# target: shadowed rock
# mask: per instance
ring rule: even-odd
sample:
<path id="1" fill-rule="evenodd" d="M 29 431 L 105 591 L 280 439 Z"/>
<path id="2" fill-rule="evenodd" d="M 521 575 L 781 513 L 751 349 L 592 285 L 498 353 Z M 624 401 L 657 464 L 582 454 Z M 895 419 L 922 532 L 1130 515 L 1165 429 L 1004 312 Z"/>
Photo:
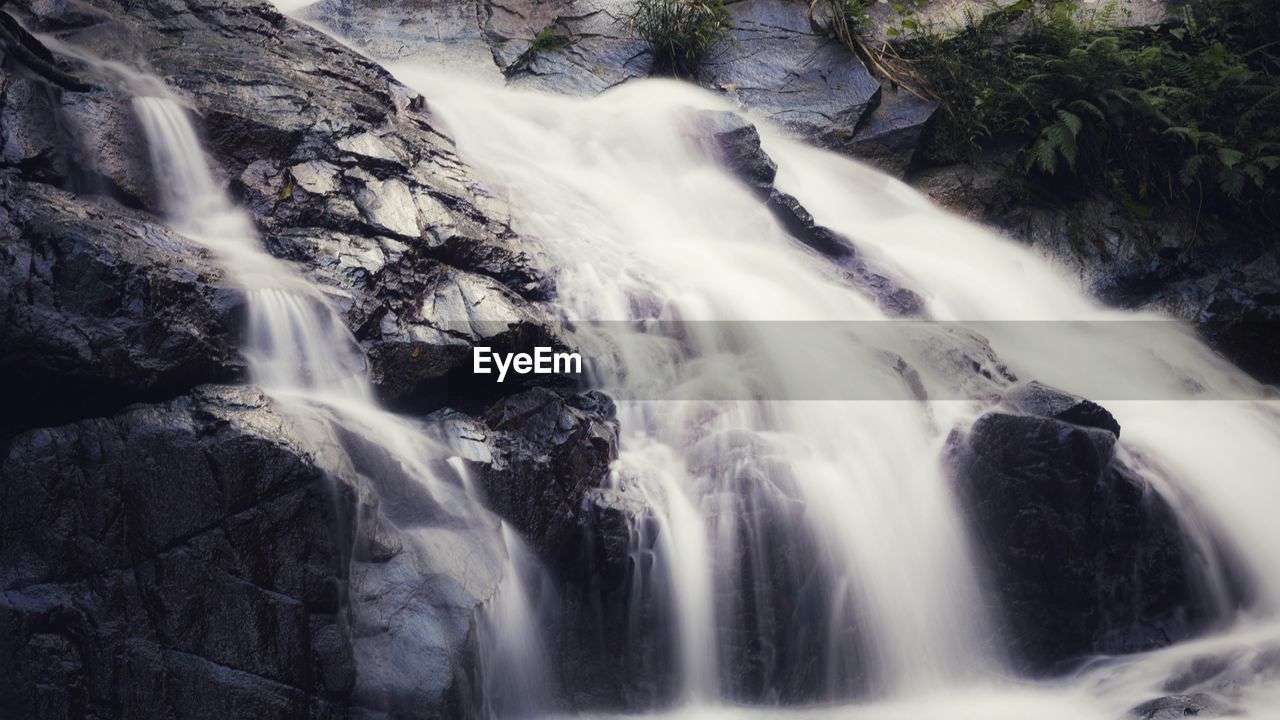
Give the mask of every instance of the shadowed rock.
<path id="1" fill-rule="evenodd" d="M 284 419 L 252 388 L 203 387 L 173 402 L 132 408 L 117 416 L 28 432 L 13 438 L 0 465 L 0 645 L 0 707 L 21 717 L 160 716 L 211 718 L 244 713 L 266 718 L 339 716 L 336 703 L 349 692 L 355 674 L 340 605 L 346 573 L 343 561 L 351 502 L 316 468 Z"/>
<path id="2" fill-rule="evenodd" d="M 0 222 L 0 326 L 0 386 L 6 399 L 0 430 L 52 424 L 90 415 L 112 412 L 130 401 L 171 397 L 201 383 L 232 380 L 243 373 L 243 361 L 235 347 L 238 308 L 243 302 L 205 251 L 144 215 L 109 203 L 87 202 L 43 183 L 27 182 L 13 174 L 0 174 L 0 203 L 9 212 Z"/>
<path id="3" fill-rule="evenodd" d="M 1189 636 L 1212 619 L 1193 572 L 1193 550 L 1185 545 L 1182 530 L 1173 509 L 1141 476 L 1114 458 L 1116 439 L 1113 430 L 1074 424 L 1047 417 L 989 413 L 978 420 L 964 439 L 953 438 L 952 462 L 961 502 L 975 532 L 981 565 L 986 567 L 1005 622 L 1003 633 L 1017 659 L 1036 672 L 1050 672 L 1088 654 L 1125 653 L 1162 647 Z M 1021 407 L 1058 413 L 1065 395 L 1051 394 L 1048 403 L 1041 387 Z M 1097 410 L 1076 419 L 1109 426 L 1115 422 Z"/>

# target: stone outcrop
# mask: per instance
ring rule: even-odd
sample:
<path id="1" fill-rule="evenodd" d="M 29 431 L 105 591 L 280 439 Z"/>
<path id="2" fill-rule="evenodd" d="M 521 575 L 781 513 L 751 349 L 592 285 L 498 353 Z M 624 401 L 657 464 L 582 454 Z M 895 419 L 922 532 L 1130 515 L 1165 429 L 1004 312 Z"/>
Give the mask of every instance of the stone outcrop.
<path id="1" fill-rule="evenodd" d="M 217 717 L 244 714 L 262 718 L 337 717 L 354 680 L 348 628 L 341 609 L 346 580 L 344 528 L 351 526 L 352 498 L 316 467 L 288 421 L 254 389 L 205 386 L 171 402 L 133 407 L 116 416 L 25 432 L 12 439 L 0 464 L 0 499 L 0 672 L 0 708 L 16 717 L 109 717 L 132 716 Z"/>
<path id="2" fill-rule="evenodd" d="M 0 254 L 0 390 L 6 399 L 0 433 L 111 412 L 134 400 L 171 397 L 201 383 L 233 380 L 242 374 L 243 363 L 232 339 L 243 299 L 229 287 L 218 267 L 199 246 L 169 231 L 153 217 L 110 203 L 87 202 L 53 186 L 25 179 L 19 170 L 0 172 L 1 235 Z"/>
<path id="3" fill-rule="evenodd" d="M 960 499 L 976 536 L 979 557 L 1006 621 L 1001 633 L 1018 661 L 1036 672 L 1057 671 L 1088 655 L 1136 652 L 1166 646 L 1197 631 L 1215 618 L 1193 570 L 1195 549 L 1186 544 L 1177 513 L 1143 476 L 1116 458 L 1118 423 L 1101 407 L 1035 383 L 1009 393 L 1011 408 L 1025 414 L 992 412 L 977 420 L 964 438 L 953 437 L 951 459 Z"/>

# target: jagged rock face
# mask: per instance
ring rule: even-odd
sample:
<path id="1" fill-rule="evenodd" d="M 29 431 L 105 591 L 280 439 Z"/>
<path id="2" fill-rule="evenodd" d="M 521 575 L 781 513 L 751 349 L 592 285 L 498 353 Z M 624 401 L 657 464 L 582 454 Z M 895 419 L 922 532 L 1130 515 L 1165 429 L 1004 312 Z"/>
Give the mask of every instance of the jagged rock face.
<path id="1" fill-rule="evenodd" d="M 612 401 L 597 392 L 566 397 L 546 388 L 537 388 L 500 400 L 484 415 L 491 432 L 489 441 L 494 450 L 493 460 L 480 476 L 491 508 L 514 525 L 538 553 L 561 564 L 581 539 L 581 516 L 586 494 L 603 483 L 611 462 L 617 458 L 618 426 Z"/>
<path id="2" fill-rule="evenodd" d="M 110 203 L 89 202 L 11 171 L 0 175 L 0 204 L 5 210 L 0 248 L 0 390 L 7 400 L 0 431 L 36 427 L 114 410 L 133 400 L 170 397 L 200 383 L 232 380 L 242 374 L 243 362 L 232 341 L 242 298 L 230 288 L 214 262 L 199 247 L 167 230 L 152 218 Z"/>
<path id="3" fill-rule="evenodd" d="M 792 3 L 781 0 L 757 0 L 730 5 L 733 23 L 732 42 L 722 44 L 716 54 L 707 61 L 706 73 L 711 87 L 724 90 L 730 98 L 820 146 L 840 149 L 851 141 L 860 118 L 880 102 L 880 85 L 857 59 L 835 39 L 817 32 L 809 19 L 807 3 Z"/>
<path id="4" fill-rule="evenodd" d="M 13 438 L 0 465 L 0 500 L 0 670 L 8 680 L 0 685 L 0 708 L 15 717 L 339 717 L 334 702 L 350 691 L 354 670 L 340 606 L 346 571 L 343 561 L 353 502 L 315 466 L 289 426 L 257 390 L 207 385 L 166 404 L 136 406 L 117 416 L 27 432 Z"/>
<path id="5" fill-rule="evenodd" d="M 373 379 L 387 399 L 412 403 L 414 394 L 434 399 L 422 386 L 438 382 L 464 362 L 471 342 L 503 345 L 508 325 L 545 331 L 546 320 L 530 301 L 547 297 L 551 286 L 519 248 L 518 239 L 502 219 L 506 208 L 484 193 L 452 151 L 451 141 L 436 131 L 420 97 L 394 82 L 383 70 L 338 46 L 326 37 L 283 18 L 268 6 L 244 2 L 215 5 L 191 2 L 179 10 L 160 3 L 115 3 L 108 0 L 81 6 L 29 6 L 31 24 L 52 29 L 65 41 L 138 68 L 150 68 L 190 103 L 206 135 L 208 149 L 229 180 L 232 191 L 257 222 L 269 251 L 299 263 L 303 272 L 326 289 L 371 359 Z M 141 156 L 127 103 L 111 78 L 64 57 L 62 66 L 97 89 L 82 98 L 63 92 L 63 106 L 95 109 L 78 111 L 78 133 L 126 158 Z M 155 194 L 131 172 L 114 172 L 107 189 L 136 188 L 118 197 L 138 204 Z M 104 161 L 93 167 L 117 167 Z"/>
<path id="6" fill-rule="evenodd" d="M 980 567 L 987 567 L 992 590 L 1003 610 L 1003 634 L 1015 658 L 1034 671 L 1051 671 L 1090 654 L 1128 653 L 1161 647 L 1188 636 L 1212 618 L 1192 571 L 1192 549 L 1185 546 L 1179 520 L 1169 504 L 1138 474 L 1114 458 L 1118 426 L 1104 409 L 1065 395 L 1046 401 L 1052 391 L 1040 385 L 1032 394 L 1020 393 L 1023 412 L 1037 410 L 1073 420 L 995 412 L 980 417 L 964 439 L 953 439 L 952 461 L 962 505 L 975 531 Z"/>
<path id="7" fill-rule="evenodd" d="M 241 377 L 238 320 L 244 300 L 209 253 L 164 227 L 151 174 L 123 161 L 145 157 L 120 78 L 51 54 L 49 67 L 6 66 L 0 182 L 5 217 L 0 250 L 4 387 L 22 402 L 5 406 L 3 434 L 24 430 L 4 451 L 3 566 L 16 568 L 5 584 L 5 672 L 27 672 L 0 709 L 34 717 L 142 715 L 292 717 L 344 716 L 354 704 L 364 713 L 453 718 L 465 710 L 476 613 L 493 594 L 504 567 L 496 516 L 461 520 L 434 498 L 375 441 L 319 421 L 326 441 L 309 448 L 256 391 L 192 387 Z M 28 25 L 57 31 L 66 42 L 159 74 L 189 103 L 217 166 L 260 229 L 264 246 L 322 287 L 363 345 L 382 394 L 412 408 L 434 408 L 455 399 L 435 392 L 481 342 L 500 351 L 537 343 L 563 347 L 534 301 L 548 296 L 550 284 L 532 265 L 504 220 L 506 208 L 475 184 L 417 98 L 376 67 L 261 4 L 23 3 Z M 453 429 L 478 428 L 481 441 L 455 434 L 444 445 L 470 446 L 494 487 L 518 487 L 576 511 L 574 495 L 599 484 L 617 443 L 606 403 L 547 399 L 571 426 L 533 427 L 545 414 L 502 416 L 500 430 L 467 418 Z M 566 542 L 578 527 L 566 516 L 564 528 L 544 521 L 545 545 Z M 68 138 L 85 138 L 100 155 L 83 161 Z M 316 591 L 312 578 L 322 565 L 332 581 Z M 530 519 L 508 497 L 512 524 Z M 98 415 L 52 431 L 28 429 Z M 139 399 L 161 404 L 112 413 Z M 81 533 L 70 521 L 97 523 Z"/>

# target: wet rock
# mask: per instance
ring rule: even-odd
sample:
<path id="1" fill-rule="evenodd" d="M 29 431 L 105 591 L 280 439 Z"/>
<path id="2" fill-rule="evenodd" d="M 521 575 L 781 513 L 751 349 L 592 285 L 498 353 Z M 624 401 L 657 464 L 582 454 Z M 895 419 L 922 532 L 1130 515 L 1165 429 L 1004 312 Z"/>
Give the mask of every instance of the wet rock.
<path id="1" fill-rule="evenodd" d="M 852 258 L 856 252 L 849 239 L 823 226 L 817 224 L 813 217 L 799 202 L 794 196 L 772 189 L 767 198 L 767 205 L 774 217 L 787 232 L 801 242 L 820 253 L 835 258 Z"/>
<path id="2" fill-rule="evenodd" d="M 1005 394 L 1005 401 L 1021 411 L 1030 414 L 1059 420 L 1077 426 L 1107 430 L 1118 438 L 1121 427 L 1109 411 L 1094 402 L 1042 384 L 1036 381 L 1032 381 Z"/>
<path id="3" fill-rule="evenodd" d="M 193 243 L 170 232 L 152 218 L 108 202 L 90 203 L 45 184 L 0 174 L 0 205 L 7 211 L 0 230 L 5 239 L 0 246 L 0 383 L 7 402 L 0 425 L 11 429 L 38 426 L 113 411 L 133 400 L 170 397 L 201 383 L 232 380 L 243 373 L 243 361 L 234 345 L 241 296 L 230 288 L 216 264 Z"/>
<path id="4" fill-rule="evenodd" d="M 0 107 L 0 125 L 4 131 L 4 141 L 0 153 L 0 162 L 5 166 L 21 168 L 37 181 L 58 182 L 68 176 L 67 162 L 62 149 L 64 138 L 57 130 L 57 108 L 53 90 L 42 80 L 14 77 L 4 77 L 2 89 L 3 103 Z"/>
<path id="5" fill-rule="evenodd" d="M 880 85 L 851 53 L 834 38 L 816 32 L 810 22 L 807 4 L 772 0 L 755 0 L 729 5 L 734 25 L 730 42 L 721 43 L 706 63 L 704 85 L 724 91 L 730 99 L 819 146 L 840 150 L 852 140 L 861 117 L 880 101 Z"/>
<path id="6" fill-rule="evenodd" d="M 705 140 L 710 140 L 711 146 L 719 161 L 759 194 L 767 194 L 772 189 L 778 166 L 763 150 L 759 133 L 755 126 L 737 113 L 724 111 L 707 111 L 698 113 L 694 120 L 696 136 Z"/>
<path id="7" fill-rule="evenodd" d="M 908 90 L 883 87 L 878 105 L 864 115 L 849 144 L 838 149 L 865 161 L 884 172 L 902 178 L 914 165 L 921 138 L 938 109 L 937 103 L 923 98 Z"/>
<path id="8" fill-rule="evenodd" d="M 818 223 L 796 198 L 775 188 L 776 165 L 762 148 L 758 131 L 751 124 L 735 113 L 723 112 L 699 112 L 694 115 L 691 125 L 696 137 L 709 145 L 716 159 L 741 179 L 764 204 L 784 231 L 800 242 L 834 261 L 846 279 L 874 298 L 887 313 L 896 317 L 918 316 L 923 310 L 923 299 L 916 293 L 873 269 L 857 254 L 855 243 L 848 238 Z"/>
<path id="9" fill-rule="evenodd" d="M 918 169 L 908 174 L 907 179 L 916 189 L 931 198 L 934 202 L 948 210 L 979 222 L 989 222 L 998 211 L 1008 204 L 1010 194 L 1007 186 L 1006 165 L 1000 162 L 983 161 L 975 164 L 960 164 Z"/>
<path id="10" fill-rule="evenodd" d="M 139 129 L 134 121 L 127 96 L 110 88 L 91 84 L 54 66 L 55 57 L 35 38 L 27 34 L 6 15 L 2 16 L 23 37 L 21 46 L 26 51 L 26 62 L 20 60 L 0 75 L 0 120 L 4 141 L 0 145 L 0 165 L 16 168 L 23 177 L 81 193 L 111 196 L 135 207 L 146 205 L 155 210 L 155 194 Z M 38 62 L 42 72 L 34 72 L 29 64 Z M 4 47 L 11 51 L 18 41 L 13 39 Z M 52 77 L 42 69 L 46 64 L 56 75 Z"/>
<path id="11" fill-rule="evenodd" d="M 598 392 L 566 396 L 545 388 L 536 388 L 501 400 L 488 409 L 484 419 L 489 428 L 493 459 L 479 476 L 491 508 L 514 525 L 540 555 L 559 565 L 575 550 L 580 537 L 580 518 L 589 492 L 603 484 L 611 462 L 617 457 L 618 426 L 612 401 Z"/>
<path id="12" fill-rule="evenodd" d="M 1210 695 L 1202 693 L 1189 695 L 1176 695 L 1159 698 L 1142 704 L 1130 710 L 1129 715 L 1140 720 L 1173 720 L 1190 716 L 1203 717 L 1221 717 L 1232 713 L 1229 706 Z"/>
<path id="13" fill-rule="evenodd" d="M 954 443 L 952 461 L 962 505 L 973 527 L 983 567 L 990 567 L 990 580 L 1003 611 L 1004 633 L 1017 659 L 1036 672 L 1050 672 L 1078 658 L 1095 653 L 1125 653 L 1161 647 L 1188 636 L 1211 618 L 1191 573 L 1191 550 L 1184 545 L 1181 527 L 1172 507 L 1138 474 L 1114 458 L 1116 437 L 1111 430 L 1077 425 L 1050 418 L 989 413 L 978 420 L 965 438 Z M 1051 412 L 1057 400 L 1046 405 Z"/>
<path id="14" fill-rule="evenodd" d="M 346 575 L 341 560 L 349 541 L 341 535 L 352 504 L 316 467 L 288 424 L 255 389 L 206 386 L 169 403 L 133 407 L 116 416 L 26 432 L 10 441 L 0 466 L 0 647 L 0 669 L 10 681 L 0 685 L 0 707 L 19 717 L 130 716 L 220 717 L 247 711 L 259 717 L 338 716 L 335 702 L 348 692 L 355 676 L 339 604 Z"/>

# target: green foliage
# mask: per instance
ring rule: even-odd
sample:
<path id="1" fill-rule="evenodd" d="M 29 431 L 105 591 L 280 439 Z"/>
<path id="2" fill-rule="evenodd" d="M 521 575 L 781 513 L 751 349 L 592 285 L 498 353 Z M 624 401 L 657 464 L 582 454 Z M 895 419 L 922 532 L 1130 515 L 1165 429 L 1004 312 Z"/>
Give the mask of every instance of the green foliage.
<path id="1" fill-rule="evenodd" d="M 562 35 L 557 32 L 556 23 L 552 22 L 539 31 L 531 41 L 529 48 L 517 58 L 508 71 L 508 73 L 525 68 L 541 54 L 562 49 L 572 43 L 572 38 L 566 35 Z"/>
<path id="2" fill-rule="evenodd" d="M 900 51 L 947 111 L 945 121 L 932 132 L 925 154 L 939 163 L 975 158 L 984 142 L 1006 139 L 1021 147 L 1021 168 L 1040 186 L 1058 191 L 1105 189 L 1134 205 L 1162 202 L 1188 204 L 1267 223 L 1280 219 L 1280 63 L 1274 29 L 1280 26 L 1280 4 L 1273 0 L 1192 0 L 1179 20 L 1151 28 L 1125 28 L 1114 25 L 1115 3 L 1091 12 L 1063 0 L 1021 0 L 1002 9 L 970 18 L 958 32 L 938 33 L 929 28 L 906 29 Z"/>
<path id="3" fill-rule="evenodd" d="M 724 39 L 732 28 L 729 11 L 721 0 L 637 0 L 629 17 L 630 24 L 641 39 L 647 43 L 652 52 L 654 73 L 690 78 L 696 75 L 703 61 L 712 48 Z"/>
<path id="4" fill-rule="evenodd" d="M 839 40 L 848 45 L 857 37 L 864 34 L 871 25 L 871 19 L 868 8 L 874 0 L 825 0 L 831 16 L 832 29 Z"/>
<path id="5" fill-rule="evenodd" d="M 531 42 L 529 51 L 535 56 L 540 53 L 554 51 L 562 48 L 566 46 L 570 43 L 570 37 L 557 34 L 554 24 L 548 24 L 535 36 Z"/>

